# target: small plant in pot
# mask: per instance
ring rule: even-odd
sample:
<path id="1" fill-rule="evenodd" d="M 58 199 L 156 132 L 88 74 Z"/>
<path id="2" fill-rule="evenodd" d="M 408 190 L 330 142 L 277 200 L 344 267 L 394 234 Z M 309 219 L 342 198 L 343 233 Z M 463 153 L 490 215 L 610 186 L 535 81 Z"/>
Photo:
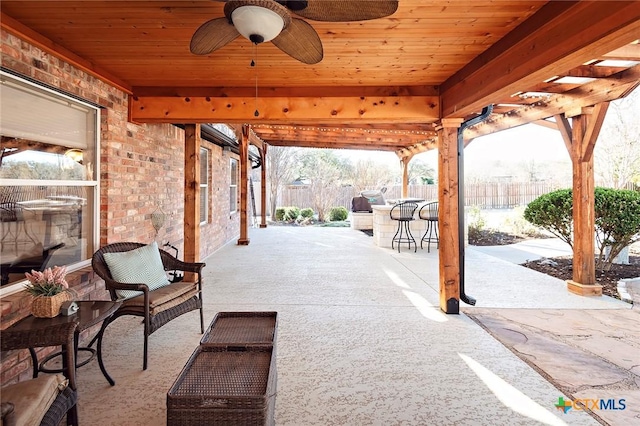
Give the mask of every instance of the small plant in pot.
<path id="1" fill-rule="evenodd" d="M 71 296 L 68 291 L 69 286 L 65 279 L 66 273 L 66 266 L 56 266 L 52 268 L 48 268 L 43 271 L 38 271 L 32 270 L 30 274 L 28 271 L 25 275 L 29 282 L 25 287 L 24 291 L 34 297 L 31 307 L 32 314 L 37 317 L 50 318 L 57 316 L 59 313 L 61 304 L 71 299 Z"/>

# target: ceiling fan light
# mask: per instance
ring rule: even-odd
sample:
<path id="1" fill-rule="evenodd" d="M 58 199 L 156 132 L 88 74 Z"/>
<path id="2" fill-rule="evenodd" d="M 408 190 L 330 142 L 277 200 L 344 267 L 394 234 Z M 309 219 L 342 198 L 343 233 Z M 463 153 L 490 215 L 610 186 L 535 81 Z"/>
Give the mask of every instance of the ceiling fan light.
<path id="1" fill-rule="evenodd" d="M 231 15 L 233 24 L 241 35 L 255 43 L 265 42 L 270 41 L 279 35 L 284 26 L 284 20 L 279 14 L 271 10 L 258 6 L 248 5 L 236 8 Z"/>

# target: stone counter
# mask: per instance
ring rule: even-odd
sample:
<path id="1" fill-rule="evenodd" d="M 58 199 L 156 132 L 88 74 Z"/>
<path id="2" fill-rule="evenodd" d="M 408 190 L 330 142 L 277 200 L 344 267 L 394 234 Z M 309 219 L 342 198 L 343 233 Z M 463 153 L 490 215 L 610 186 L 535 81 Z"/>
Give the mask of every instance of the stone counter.
<path id="1" fill-rule="evenodd" d="M 373 205 L 373 236 L 375 244 L 380 247 L 386 247 L 391 248 L 392 244 L 392 240 L 397 231 L 399 222 L 390 218 L 390 212 L 393 206 L 391 205 Z M 418 218 L 418 212 L 426 202 L 418 203 L 418 207 L 415 212 L 415 220 L 410 223 L 410 229 L 412 234 L 418 245 L 420 245 L 420 241 L 426 230 L 427 226 L 427 221 Z M 407 244 L 403 243 L 402 248 L 407 248 Z"/>

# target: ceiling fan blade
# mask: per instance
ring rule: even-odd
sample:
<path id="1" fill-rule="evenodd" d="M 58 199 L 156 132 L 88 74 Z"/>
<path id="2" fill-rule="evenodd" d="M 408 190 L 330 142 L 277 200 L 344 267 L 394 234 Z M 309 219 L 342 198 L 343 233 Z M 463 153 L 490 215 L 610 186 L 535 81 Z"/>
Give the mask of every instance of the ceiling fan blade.
<path id="1" fill-rule="evenodd" d="M 308 23 L 300 19 L 292 18 L 291 23 L 271 42 L 285 53 L 294 58 L 306 64 L 314 64 L 320 62 L 323 57 L 323 49 L 321 41 L 315 29 Z"/>
<path id="2" fill-rule="evenodd" d="M 291 10 L 298 15 L 308 19 L 319 21 L 340 22 L 361 21 L 381 18 L 391 15 L 396 12 L 398 5 L 398 0 L 307 0 L 307 6 L 297 11 L 293 6 Z M 299 6 L 298 2 L 293 2 L 293 5 Z"/>
<path id="3" fill-rule="evenodd" d="M 240 35 L 236 29 L 229 21 L 226 17 L 221 17 L 210 20 L 206 22 L 198 28 L 191 38 L 190 49 L 191 53 L 198 55 L 206 55 L 228 44 Z"/>

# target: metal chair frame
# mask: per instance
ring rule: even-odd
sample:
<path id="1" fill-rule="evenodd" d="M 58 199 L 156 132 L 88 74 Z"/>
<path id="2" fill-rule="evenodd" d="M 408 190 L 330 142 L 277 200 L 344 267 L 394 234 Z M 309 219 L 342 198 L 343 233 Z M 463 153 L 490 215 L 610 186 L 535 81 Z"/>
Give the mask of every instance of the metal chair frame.
<path id="1" fill-rule="evenodd" d="M 436 243 L 436 248 L 439 248 L 438 221 L 438 202 L 436 201 L 425 203 L 418 212 L 419 219 L 427 221 L 427 226 L 424 234 L 421 240 L 421 250 L 423 247 L 423 242 L 427 242 L 428 252 L 430 252 L 430 245 L 432 242 Z"/>
<path id="2" fill-rule="evenodd" d="M 402 202 L 393 206 L 390 212 L 390 218 L 399 222 L 397 231 L 392 240 L 392 250 L 394 247 L 394 243 L 398 242 L 398 252 L 400 252 L 401 243 L 405 242 L 408 243 L 408 247 L 410 250 L 412 242 L 414 245 L 414 252 L 417 252 L 417 244 L 410 230 L 410 223 L 414 220 L 414 214 L 418 206 L 417 202 Z"/>

